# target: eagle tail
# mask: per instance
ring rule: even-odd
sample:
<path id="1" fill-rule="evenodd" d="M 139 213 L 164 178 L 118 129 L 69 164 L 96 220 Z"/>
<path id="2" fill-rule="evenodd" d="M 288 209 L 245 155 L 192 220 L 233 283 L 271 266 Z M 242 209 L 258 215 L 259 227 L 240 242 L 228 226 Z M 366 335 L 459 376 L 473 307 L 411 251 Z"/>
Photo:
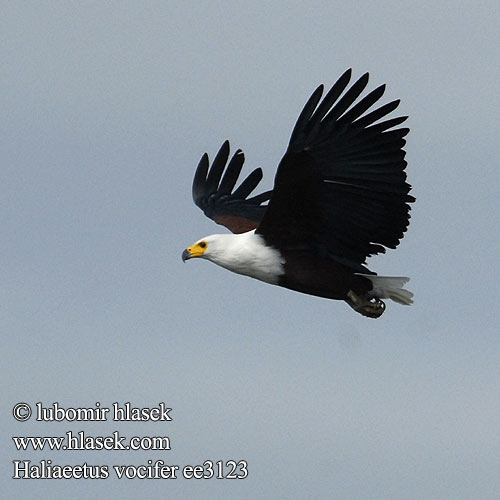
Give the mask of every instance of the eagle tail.
<path id="1" fill-rule="evenodd" d="M 360 274 L 372 282 L 373 288 L 368 294 L 378 298 L 388 298 L 398 303 L 405 305 L 409 305 L 413 303 L 413 293 L 403 287 L 403 285 L 409 281 L 409 277 L 380 276 L 376 275 Z"/>

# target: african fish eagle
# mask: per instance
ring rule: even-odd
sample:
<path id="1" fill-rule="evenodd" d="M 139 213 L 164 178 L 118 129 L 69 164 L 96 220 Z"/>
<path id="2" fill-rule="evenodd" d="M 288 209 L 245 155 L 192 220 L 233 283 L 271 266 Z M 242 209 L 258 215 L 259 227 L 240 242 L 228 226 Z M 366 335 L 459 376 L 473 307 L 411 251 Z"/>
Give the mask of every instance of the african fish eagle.
<path id="1" fill-rule="evenodd" d="M 398 99 L 368 111 L 379 101 L 385 90 L 384 84 L 357 100 L 368 84 L 368 72 L 350 86 L 351 70 L 347 70 L 323 97 L 323 84 L 317 88 L 306 103 L 293 129 L 288 147 L 278 166 L 273 190 L 248 198 L 262 178 L 262 170 L 258 167 L 234 190 L 244 162 L 244 154 L 238 149 L 229 160 L 229 141 L 224 142 L 209 169 L 209 159 L 206 153 L 201 158 L 194 177 L 192 193 L 195 204 L 211 219 L 229 229 L 234 234 L 218 234 L 204 237 L 182 252 L 183 261 L 197 257 L 209 260 L 231 271 L 307 294 L 344 301 L 363 316 L 378 318 L 385 311 L 384 297 L 408 306 L 412 301 L 412 293 L 402 287 L 409 278 L 377 275 L 364 266 L 367 257 L 397 246 L 409 224 L 410 203 L 416 200 L 409 194 L 411 187 L 406 181 L 404 144 L 409 128 L 395 128 L 406 120 L 406 116 L 385 119 L 400 104 Z"/>

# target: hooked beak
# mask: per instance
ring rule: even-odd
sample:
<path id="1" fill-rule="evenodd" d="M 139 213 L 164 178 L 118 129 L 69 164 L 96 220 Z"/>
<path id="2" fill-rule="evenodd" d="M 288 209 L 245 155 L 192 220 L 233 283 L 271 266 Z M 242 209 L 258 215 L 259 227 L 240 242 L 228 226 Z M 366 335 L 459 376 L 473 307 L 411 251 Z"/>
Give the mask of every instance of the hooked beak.
<path id="1" fill-rule="evenodd" d="M 190 250 L 186 248 L 182 253 L 182 255 L 181 257 L 183 262 L 184 262 L 188 260 L 193 257 L 192 256 Z"/>

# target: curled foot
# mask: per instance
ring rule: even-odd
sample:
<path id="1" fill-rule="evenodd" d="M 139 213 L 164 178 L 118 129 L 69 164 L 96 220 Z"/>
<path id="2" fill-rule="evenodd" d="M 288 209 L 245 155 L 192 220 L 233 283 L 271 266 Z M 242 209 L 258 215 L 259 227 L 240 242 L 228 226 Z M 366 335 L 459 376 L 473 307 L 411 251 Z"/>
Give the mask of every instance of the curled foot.
<path id="1" fill-rule="evenodd" d="M 385 303 L 381 300 L 377 298 L 362 296 L 358 295 L 352 291 L 348 291 L 346 302 L 356 311 L 364 316 L 372 318 L 377 318 L 381 316 L 385 310 Z"/>

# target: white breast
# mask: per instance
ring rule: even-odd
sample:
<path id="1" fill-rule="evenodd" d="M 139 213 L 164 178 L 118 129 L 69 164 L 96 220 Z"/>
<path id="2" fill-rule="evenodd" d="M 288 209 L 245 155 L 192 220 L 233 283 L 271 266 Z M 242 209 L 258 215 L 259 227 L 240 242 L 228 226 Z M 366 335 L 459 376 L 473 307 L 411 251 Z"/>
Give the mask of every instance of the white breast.
<path id="1" fill-rule="evenodd" d="M 208 244 L 208 248 L 203 257 L 227 269 L 239 274 L 246 275 L 259 280 L 273 284 L 277 283 L 280 276 L 284 274 L 284 260 L 279 251 L 271 247 L 266 246 L 264 239 L 253 230 L 242 234 L 225 234 L 215 235 L 205 238 Z"/>

